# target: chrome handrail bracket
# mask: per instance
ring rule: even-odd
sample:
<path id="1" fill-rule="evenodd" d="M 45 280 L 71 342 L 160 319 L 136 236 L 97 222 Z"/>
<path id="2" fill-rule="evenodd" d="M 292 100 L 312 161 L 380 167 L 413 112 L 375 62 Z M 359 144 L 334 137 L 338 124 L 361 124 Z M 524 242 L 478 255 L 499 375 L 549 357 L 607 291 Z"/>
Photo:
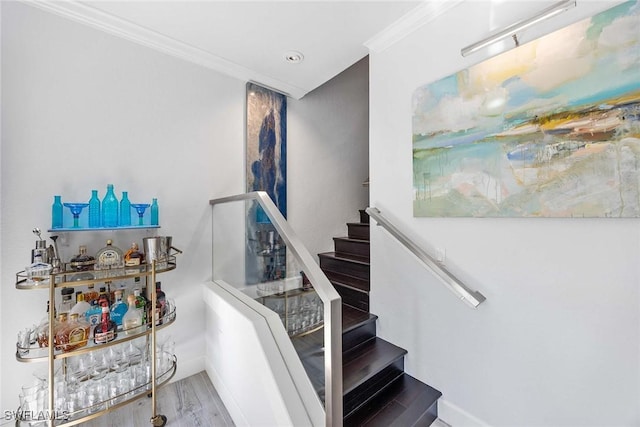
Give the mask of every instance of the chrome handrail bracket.
<path id="1" fill-rule="evenodd" d="M 396 227 L 385 217 L 381 214 L 380 210 L 374 207 L 368 207 L 365 212 L 375 220 L 378 226 L 382 226 L 385 229 L 397 240 L 414 255 L 431 271 L 444 283 L 447 288 L 466 303 L 473 308 L 477 308 L 487 298 L 479 292 L 469 288 L 458 278 Z"/>

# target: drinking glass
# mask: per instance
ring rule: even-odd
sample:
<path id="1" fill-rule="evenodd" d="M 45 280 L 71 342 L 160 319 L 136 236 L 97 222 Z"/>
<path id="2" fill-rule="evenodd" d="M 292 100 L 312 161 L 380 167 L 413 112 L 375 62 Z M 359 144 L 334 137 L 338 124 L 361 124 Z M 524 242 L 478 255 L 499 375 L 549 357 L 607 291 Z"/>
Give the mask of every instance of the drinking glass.
<path id="1" fill-rule="evenodd" d="M 17 340 L 17 344 L 18 354 L 22 357 L 28 355 L 31 341 L 32 330 L 28 328 L 18 331 Z"/>
<path id="2" fill-rule="evenodd" d="M 131 366 L 140 363 L 142 357 L 142 353 L 134 344 L 133 339 L 124 345 L 123 352 L 124 356 L 129 360 L 129 365 Z"/>
<path id="3" fill-rule="evenodd" d="M 166 315 L 166 321 L 169 322 L 175 319 L 176 314 L 175 310 L 176 310 L 175 298 L 168 298 L 166 301 L 166 308 L 167 306 Z"/>
<path id="4" fill-rule="evenodd" d="M 143 224 L 143 218 L 145 211 L 150 205 L 151 204 L 131 204 L 130 206 L 135 209 L 138 214 L 139 220 L 138 225 L 142 226 Z"/>
<path id="5" fill-rule="evenodd" d="M 70 209 L 74 219 L 73 228 L 79 228 L 79 218 L 82 211 L 85 207 L 86 207 L 90 205 L 87 203 L 64 203 L 64 206 Z"/>

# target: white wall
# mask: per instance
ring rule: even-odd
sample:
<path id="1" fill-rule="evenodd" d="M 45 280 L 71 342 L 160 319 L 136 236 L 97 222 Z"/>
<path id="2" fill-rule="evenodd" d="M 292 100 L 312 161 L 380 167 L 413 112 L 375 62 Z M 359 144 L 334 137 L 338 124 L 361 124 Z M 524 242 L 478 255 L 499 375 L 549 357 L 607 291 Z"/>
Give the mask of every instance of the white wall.
<path id="1" fill-rule="evenodd" d="M 365 58 L 298 101 L 290 99 L 288 103 L 288 194 L 289 200 L 288 221 L 313 255 L 333 250 L 333 237 L 347 235 L 346 222 L 359 222 L 358 210 L 368 207 L 368 188 L 361 186 L 368 176 L 368 58 Z"/>
<path id="2" fill-rule="evenodd" d="M 162 235 L 173 235 L 173 244 L 183 250 L 176 271 L 159 276 L 168 295 L 177 299 L 179 319 L 165 332 L 174 336 L 179 363 L 178 378 L 204 369 L 204 340 L 195 332 L 206 321 L 199 286 L 211 276 L 211 212 L 208 199 L 244 192 L 244 115 L 245 83 L 185 62 L 18 2 L 2 2 L 2 79 L 1 204 L 0 338 L 0 410 L 17 408 L 19 385 L 30 380 L 33 369 L 46 369 L 46 364 L 19 364 L 13 356 L 16 331 L 42 319 L 47 298 L 46 292 L 15 290 L 15 273 L 25 267 L 35 240 L 32 227 L 49 228 L 52 196 L 59 193 L 68 201 L 88 200 L 91 189 L 98 189 L 102 197 L 107 183 L 114 183 L 117 191 L 128 190 L 131 198 L 159 197 Z M 367 178 L 368 70 L 366 59 L 299 101 L 288 99 L 288 181 L 289 221 L 312 253 L 331 250 L 333 236 L 346 234 L 345 222 L 357 219 L 357 209 L 366 207 L 368 191 L 360 185 Z M 105 234 L 87 232 L 71 236 L 62 250 L 68 259 L 86 239 L 92 251 L 102 247 Z M 129 236 L 119 245 L 130 245 Z M 141 239 L 146 234 L 132 235 Z"/>
<path id="3" fill-rule="evenodd" d="M 372 312 L 379 314 L 379 334 L 410 351 L 406 359 L 407 371 L 444 392 L 440 415 L 455 426 L 486 423 L 497 426 L 640 426 L 640 293 L 639 288 L 640 229 L 638 220 L 596 219 L 482 219 L 412 218 L 411 96 L 414 89 L 484 60 L 486 52 L 462 59 L 460 49 L 496 29 L 531 15 L 545 6 L 537 2 L 510 2 L 510 14 L 500 14 L 486 2 L 464 2 L 438 19 L 421 28 L 387 50 L 370 55 L 371 124 L 370 135 L 371 202 L 425 248 L 446 250 L 446 265 L 473 288 L 480 290 L 488 300 L 475 312 L 453 296 L 380 228 L 372 228 Z M 614 2 L 578 2 L 578 7 L 528 32 L 527 40 L 609 8 Z M 504 8 L 504 1 L 494 6 Z"/>
<path id="4" fill-rule="evenodd" d="M 46 364 L 22 364 L 15 361 L 13 349 L 17 330 L 41 320 L 48 297 L 45 291 L 19 291 L 14 288 L 15 273 L 26 266 L 35 239 L 30 230 L 36 226 L 46 230 L 50 225 L 52 195 L 61 193 L 67 201 L 88 200 L 91 189 L 99 189 L 102 197 L 107 183 L 114 183 L 117 191 L 128 190 L 132 200 L 159 198 L 162 235 L 172 235 L 175 246 L 184 250 L 176 271 L 160 276 L 167 295 L 176 298 L 178 317 L 175 324 L 165 331 L 175 339 L 179 365 L 178 378 L 204 369 L 204 341 L 198 332 L 204 320 L 200 284 L 210 277 L 211 241 L 211 210 L 208 204 L 210 198 L 244 191 L 243 164 L 244 82 L 232 79 L 17 2 L 3 2 L 2 7 L 2 154 L 2 281 L 0 303 L 3 349 L 1 363 L 2 409 L 17 409 L 19 385 L 30 380 L 33 369 L 46 369 Z M 73 235 L 74 243 L 64 248 L 67 258 L 76 252 L 80 240 L 91 239 L 90 248 L 97 251 L 107 236 Z M 129 246 L 130 241 L 119 241 L 116 235 L 115 240 L 120 246 Z"/>

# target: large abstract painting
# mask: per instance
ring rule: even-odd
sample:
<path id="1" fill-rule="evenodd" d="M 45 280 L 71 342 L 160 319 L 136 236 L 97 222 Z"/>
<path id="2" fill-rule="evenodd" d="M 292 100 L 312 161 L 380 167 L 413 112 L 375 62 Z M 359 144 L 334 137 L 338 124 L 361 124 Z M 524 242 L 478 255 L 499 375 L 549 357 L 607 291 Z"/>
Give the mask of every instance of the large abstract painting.
<path id="1" fill-rule="evenodd" d="M 247 109 L 246 114 L 246 156 L 247 192 L 264 191 L 268 194 L 283 215 L 287 216 L 287 199 L 286 195 L 287 179 L 286 112 L 286 97 L 280 94 L 252 83 L 247 83 L 246 90 Z M 259 205 L 253 204 L 247 207 L 247 240 L 246 275 L 248 283 L 259 283 L 282 279 L 286 274 L 286 265 L 285 246 L 268 216 Z"/>
<path id="2" fill-rule="evenodd" d="M 415 90 L 413 97 L 413 172 L 414 216 L 543 217 L 640 217 L 640 4 L 634 1 L 621 4 L 604 12 Z"/>
<path id="3" fill-rule="evenodd" d="M 247 142 L 246 146 L 247 174 L 247 191 L 265 190 L 285 217 L 287 205 L 286 197 L 286 97 L 280 94 L 252 83 L 247 83 Z"/>

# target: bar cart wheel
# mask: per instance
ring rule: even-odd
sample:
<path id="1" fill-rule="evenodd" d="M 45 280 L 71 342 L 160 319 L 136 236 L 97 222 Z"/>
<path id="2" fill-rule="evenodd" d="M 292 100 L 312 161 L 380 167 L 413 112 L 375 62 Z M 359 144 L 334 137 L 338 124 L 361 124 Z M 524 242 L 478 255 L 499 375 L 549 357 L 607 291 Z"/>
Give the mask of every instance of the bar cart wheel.
<path id="1" fill-rule="evenodd" d="M 151 422 L 154 427 L 162 427 L 166 425 L 167 421 L 167 417 L 163 415 L 157 415 L 151 418 Z"/>

